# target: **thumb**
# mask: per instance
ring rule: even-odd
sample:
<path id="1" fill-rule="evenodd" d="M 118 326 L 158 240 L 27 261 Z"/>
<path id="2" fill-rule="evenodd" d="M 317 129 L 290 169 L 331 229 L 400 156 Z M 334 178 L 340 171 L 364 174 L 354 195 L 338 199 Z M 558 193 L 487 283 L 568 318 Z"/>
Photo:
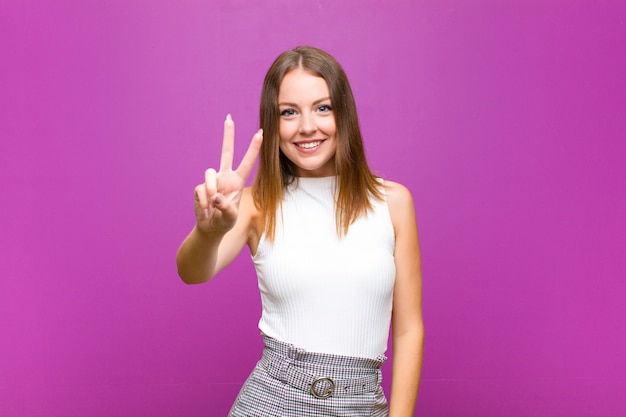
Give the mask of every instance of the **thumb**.
<path id="1" fill-rule="evenodd" d="M 214 196 L 212 200 L 212 204 L 215 208 L 219 210 L 228 217 L 236 217 L 236 208 L 234 204 L 223 196 L 223 195 L 218 193 Z"/>

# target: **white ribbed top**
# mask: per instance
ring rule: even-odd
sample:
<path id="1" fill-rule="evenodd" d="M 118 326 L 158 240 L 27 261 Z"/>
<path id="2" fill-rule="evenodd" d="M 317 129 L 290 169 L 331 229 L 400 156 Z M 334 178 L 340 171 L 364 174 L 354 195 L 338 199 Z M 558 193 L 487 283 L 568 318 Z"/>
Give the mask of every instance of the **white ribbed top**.
<path id="1" fill-rule="evenodd" d="M 350 226 L 348 234 L 340 239 L 336 234 L 334 192 L 336 177 L 301 178 L 285 192 L 282 208 L 282 218 L 279 208 L 274 244 L 262 236 L 256 254 L 252 258 L 256 269 L 262 302 L 262 316 L 259 323 L 260 330 L 266 335 L 313 352 L 373 358 L 386 352 L 391 317 L 393 285 L 395 280 L 394 245 L 395 237 L 387 203 L 373 199 L 374 211 Z"/>

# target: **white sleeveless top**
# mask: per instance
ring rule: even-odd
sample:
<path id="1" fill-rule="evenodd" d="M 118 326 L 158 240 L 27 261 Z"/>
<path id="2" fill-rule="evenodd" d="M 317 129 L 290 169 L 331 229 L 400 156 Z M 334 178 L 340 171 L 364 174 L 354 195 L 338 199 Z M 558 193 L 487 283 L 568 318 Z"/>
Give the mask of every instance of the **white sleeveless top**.
<path id="1" fill-rule="evenodd" d="M 394 250 L 395 237 L 387 203 L 372 199 L 374 210 L 365 218 L 361 218 L 351 225 L 347 235 L 339 238 L 336 230 L 334 193 L 336 177 L 300 178 L 285 191 L 281 214 L 278 209 L 275 239 L 273 244 L 262 234 L 256 254 L 252 258 L 256 269 L 262 302 L 262 315 L 258 326 L 263 334 L 313 352 L 372 358 L 382 354 L 387 350 L 395 275 Z"/>

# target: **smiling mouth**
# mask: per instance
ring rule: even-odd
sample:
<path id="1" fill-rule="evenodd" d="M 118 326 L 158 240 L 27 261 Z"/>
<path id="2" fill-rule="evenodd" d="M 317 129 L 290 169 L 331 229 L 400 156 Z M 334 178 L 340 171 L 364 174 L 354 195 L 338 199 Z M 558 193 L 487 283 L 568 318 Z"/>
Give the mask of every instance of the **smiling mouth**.
<path id="1" fill-rule="evenodd" d="M 318 141 L 309 142 L 297 143 L 295 144 L 297 147 L 305 149 L 311 149 L 321 145 L 322 141 L 320 140 Z"/>

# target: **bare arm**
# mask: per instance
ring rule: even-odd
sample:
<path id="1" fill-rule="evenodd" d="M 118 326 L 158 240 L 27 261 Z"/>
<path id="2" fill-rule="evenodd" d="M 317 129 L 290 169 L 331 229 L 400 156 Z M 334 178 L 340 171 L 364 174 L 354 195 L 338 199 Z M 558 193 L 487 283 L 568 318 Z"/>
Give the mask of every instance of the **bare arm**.
<path id="1" fill-rule="evenodd" d="M 224 124 L 224 134 L 219 172 L 209 168 L 205 173 L 205 182 L 195 188 L 194 205 L 196 217 L 196 225 L 178 249 L 176 260 L 179 274 L 183 281 L 189 284 L 206 282 L 233 260 L 250 239 L 256 214 L 250 190 L 244 189 L 245 183 L 253 167 L 262 142 L 262 131 L 255 134 L 243 159 L 237 169 L 233 171 L 232 167 L 234 148 L 234 124 L 229 114 Z"/>
<path id="2" fill-rule="evenodd" d="M 386 182 L 388 202 L 396 235 L 395 261 L 396 265 L 396 280 L 393 297 L 392 328 L 393 355 L 392 372 L 392 386 L 390 404 L 390 417 L 413 417 L 419 386 L 423 355 L 424 331 L 422 316 L 422 302 L 421 265 L 417 227 L 413 201 L 409 191 L 404 186 L 390 182 Z"/>

